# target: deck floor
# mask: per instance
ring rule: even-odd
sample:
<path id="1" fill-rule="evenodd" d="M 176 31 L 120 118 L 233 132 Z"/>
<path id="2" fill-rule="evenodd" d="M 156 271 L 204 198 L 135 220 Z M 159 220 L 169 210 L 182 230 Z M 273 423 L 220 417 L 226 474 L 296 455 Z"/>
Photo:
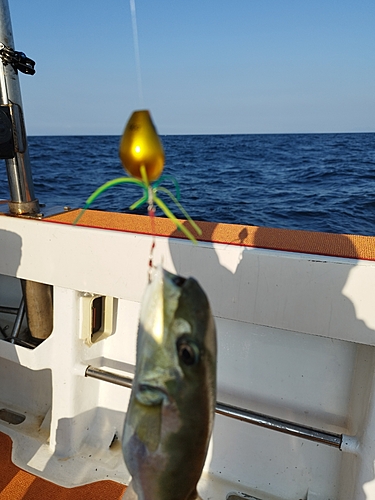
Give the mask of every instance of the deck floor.
<path id="1" fill-rule="evenodd" d="M 15 466 L 11 461 L 12 441 L 10 437 L 5 434 L 0 432 L 0 500 L 39 500 L 43 499 L 64 500 L 120 500 L 124 493 L 126 487 L 116 482 L 107 480 L 93 483 L 87 485 L 71 488 L 65 488 L 38 477 Z"/>

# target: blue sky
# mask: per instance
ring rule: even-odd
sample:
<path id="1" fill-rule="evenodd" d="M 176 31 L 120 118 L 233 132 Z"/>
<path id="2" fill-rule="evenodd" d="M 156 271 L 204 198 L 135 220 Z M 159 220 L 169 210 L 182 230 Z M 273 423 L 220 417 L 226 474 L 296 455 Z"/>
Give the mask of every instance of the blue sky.
<path id="1" fill-rule="evenodd" d="M 343 132 L 375 131 L 375 0 L 195 0 L 135 0 L 137 18 L 144 103 L 139 100 L 134 49 L 130 0 L 9 0 L 16 48 L 36 60 L 37 74 L 32 77 L 20 74 L 27 130 L 30 135 L 121 134 L 126 121 L 133 110 L 145 107 L 150 109 L 159 134 Z"/>

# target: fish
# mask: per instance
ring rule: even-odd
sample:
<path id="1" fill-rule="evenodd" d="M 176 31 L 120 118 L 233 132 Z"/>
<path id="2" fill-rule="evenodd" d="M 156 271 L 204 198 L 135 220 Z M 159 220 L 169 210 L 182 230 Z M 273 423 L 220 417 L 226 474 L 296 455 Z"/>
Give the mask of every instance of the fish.
<path id="1" fill-rule="evenodd" d="M 158 266 L 153 278 L 146 288 L 141 307 L 137 339 L 136 368 L 124 428 L 122 444 L 125 463 L 132 478 L 122 500 L 202 500 L 196 489 L 206 458 L 213 426 L 216 398 L 216 373 L 217 345 L 215 324 L 208 299 L 202 288 L 194 278 L 185 278 L 171 273 Z"/>

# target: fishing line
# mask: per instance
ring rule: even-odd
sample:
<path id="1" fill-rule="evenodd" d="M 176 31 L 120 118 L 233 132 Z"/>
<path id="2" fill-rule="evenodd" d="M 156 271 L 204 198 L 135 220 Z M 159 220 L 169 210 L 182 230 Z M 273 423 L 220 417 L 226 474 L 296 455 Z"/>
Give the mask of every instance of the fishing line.
<path id="1" fill-rule="evenodd" d="M 140 58 L 139 45 L 139 41 L 137 24 L 135 0 L 130 0 L 130 7 L 132 20 L 133 36 L 134 50 L 136 66 L 138 89 L 138 94 L 140 107 L 144 108 L 143 89 Z M 151 223 L 151 227 L 152 241 L 149 258 L 148 281 L 151 282 L 153 266 L 153 255 L 156 243 L 155 232 L 155 213 L 156 209 L 154 204 L 152 187 L 149 185 L 145 169 L 141 169 L 142 179 L 148 188 L 148 213 Z M 144 199 L 145 195 L 140 201 Z M 138 204 L 134 204 L 135 207 Z"/>
<path id="2" fill-rule="evenodd" d="M 133 36 L 134 50 L 136 66 L 137 79 L 138 87 L 138 95 L 140 108 L 144 108 L 143 90 L 141 70 L 140 57 L 139 47 L 138 32 L 137 24 L 136 11 L 135 0 L 130 0 L 130 6 L 132 21 Z"/>
<path id="3" fill-rule="evenodd" d="M 154 267 L 153 264 L 153 257 L 154 251 L 156 244 L 156 239 L 155 234 L 156 236 L 155 225 L 155 207 L 152 203 L 151 207 L 149 204 L 148 210 L 148 214 L 150 218 L 151 224 L 152 242 L 150 250 L 149 259 L 148 278 L 148 282 L 150 283 L 152 279 L 152 272 Z"/>
<path id="4" fill-rule="evenodd" d="M 144 184 L 147 188 L 148 204 L 148 214 L 150 219 L 151 225 L 152 242 L 150 250 L 149 258 L 148 275 L 148 280 L 150 284 L 152 278 L 153 264 L 153 255 L 156 244 L 155 218 L 155 210 L 156 212 L 154 201 L 154 194 L 153 189 L 149 182 L 146 169 L 144 165 L 141 165 L 140 168 L 141 177 Z"/>

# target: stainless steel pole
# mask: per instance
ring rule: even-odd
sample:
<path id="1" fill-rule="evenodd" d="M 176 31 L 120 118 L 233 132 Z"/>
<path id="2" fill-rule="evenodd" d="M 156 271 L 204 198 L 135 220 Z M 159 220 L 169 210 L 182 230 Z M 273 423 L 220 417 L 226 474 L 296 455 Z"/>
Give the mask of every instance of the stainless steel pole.
<path id="1" fill-rule="evenodd" d="M 38 201 L 35 197 L 25 130 L 25 127 L 22 110 L 22 102 L 18 74 L 11 64 L 4 64 L 0 60 L 0 100 L 2 105 L 8 105 L 11 110 L 13 125 L 13 132 L 15 147 L 15 154 L 14 158 L 4 160 L 6 164 L 10 194 L 9 211 L 14 214 L 33 214 L 39 212 L 39 205 Z M 14 45 L 8 0 L 0 0 L 0 43 L 14 50 Z"/>
<path id="2" fill-rule="evenodd" d="M 11 119 L 1 122 L 0 135 L 7 140 L 7 133 L 12 139 L 11 153 L 4 156 L 6 164 L 10 195 L 9 208 L 10 213 L 16 215 L 34 215 L 39 213 L 39 202 L 35 197 L 22 106 L 22 101 L 17 66 L 3 56 L 3 51 L 20 56 L 22 61 L 34 62 L 27 59 L 25 55 L 15 51 L 8 0 L 0 0 L 0 47 L 1 51 L 0 66 L 0 99 L 1 111 Z M 24 307 L 27 314 L 29 330 L 34 339 L 43 340 L 51 334 L 53 326 L 52 286 L 30 281 L 25 281 L 22 288 L 25 301 L 19 311 L 19 316 L 23 315 Z"/>
<path id="3" fill-rule="evenodd" d="M 86 377 L 90 377 L 125 387 L 132 388 L 132 384 L 133 380 L 132 378 L 126 377 L 124 375 L 120 375 L 97 368 L 90 365 L 86 368 L 85 375 Z"/>
<path id="4" fill-rule="evenodd" d="M 319 443 L 335 447 L 341 449 L 342 435 L 311 428 L 307 426 L 292 422 L 272 417 L 268 415 L 262 414 L 241 408 L 219 402 L 217 402 L 216 411 L 219 414 L 245 422 L 249 423 L 280 432 L 309 440 Z"/>
<path id="5" fill-rule="evenodd" d="M 283 420 L 267 415 L 261 414 L 242 408 L 237 407 L 219 402 L 217 402 L 215 409 L 216 413 L 235 419 L 267 428 L 267 429 L 276 431 L 337 448 L 343 451 L 354 451 L 356 446 L 355 437 L 338 434 L 324 431 L 296 423 Z M 85 376 L 108 382 L 126 387 L 131 389 L 133 380 L 128 377 L 94 367 L 90 365 L 86 368 Z"/>

